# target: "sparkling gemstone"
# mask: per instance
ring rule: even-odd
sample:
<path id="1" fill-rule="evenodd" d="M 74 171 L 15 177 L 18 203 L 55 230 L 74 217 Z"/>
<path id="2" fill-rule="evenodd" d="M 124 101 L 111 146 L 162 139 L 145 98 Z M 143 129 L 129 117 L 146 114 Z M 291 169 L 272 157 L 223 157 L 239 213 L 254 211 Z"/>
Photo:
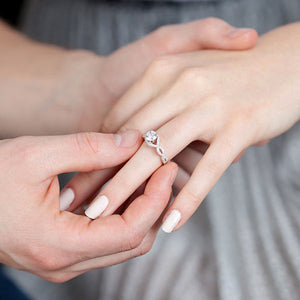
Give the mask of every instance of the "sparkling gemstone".
<path id="1" fill-rule="evenodd" d="M 158 137 L 157 133 L 154 131 L 148 131 L 144 136 L 145 140 L 150 143 L 155 143 L 157 141 Z"/>

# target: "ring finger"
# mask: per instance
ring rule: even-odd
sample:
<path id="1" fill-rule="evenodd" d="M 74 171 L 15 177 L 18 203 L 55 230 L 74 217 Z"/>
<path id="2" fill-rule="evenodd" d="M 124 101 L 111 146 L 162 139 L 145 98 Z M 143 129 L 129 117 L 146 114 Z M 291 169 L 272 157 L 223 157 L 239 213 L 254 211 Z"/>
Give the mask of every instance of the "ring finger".
<path id="1" fill-rule="evenodd" d="M 155 170 L 161 166 L 161 159 L 157 154 L 154 148 L 149 147 L 145 142 L 136 153 L 111 180 L 103 189 L 100 194 L 91 205 L 95 207 L 94 203 L 103 199 L 106 203 L 106 207 L 102 215 L 106 216 L 112 213 L 149 177 Z M 195 130 L 195 117 L 198 121 L 197 128 L 207 128 L 206 121 L 203 117 L 199 122 L 198 115 L 192 110 L 180 115 L 159 128 L 157 132 L 161 140 L 161 144 L 164 149 L 167 156 L 171 159 L 189 144 L 198 138 L 198 130 Z"/>

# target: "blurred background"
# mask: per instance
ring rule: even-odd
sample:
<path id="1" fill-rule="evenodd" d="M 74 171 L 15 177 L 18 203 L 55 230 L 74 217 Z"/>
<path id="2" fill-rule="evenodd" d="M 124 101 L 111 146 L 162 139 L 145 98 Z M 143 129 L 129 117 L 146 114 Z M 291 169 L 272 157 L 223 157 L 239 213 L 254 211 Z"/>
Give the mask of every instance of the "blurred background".
<path id="1" fill-rule="evenodd" d="M 0 1 L 0 18 L 4 19 L 7 23 L 8 22 L 12 25 L 16 26 L 18 23 L 19 18 L 21 9 L 24 1 L 22 0 L 11 0 L 9 1 Z"/>

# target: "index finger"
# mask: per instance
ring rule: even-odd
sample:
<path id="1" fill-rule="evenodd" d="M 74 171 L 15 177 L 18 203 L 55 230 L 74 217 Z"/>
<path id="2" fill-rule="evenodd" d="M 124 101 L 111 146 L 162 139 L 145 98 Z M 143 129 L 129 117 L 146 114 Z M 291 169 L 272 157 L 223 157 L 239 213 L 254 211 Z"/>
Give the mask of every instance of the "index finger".
<path id="1" fill-rule="evenodd" d="M 96 257 L 108 255 L 133 249 L 141 243 L 144 237 L 151 228 L 160 217 L 167 205 L 170 198 L 172 184 L 175 178 L 177 171 L 177 165 L 174 163 L 169 163 L 158 170 L 153 174 L 146 187 L 143 195 L 134 200 L 122 215 L 114 215 L 101 218 L 92 221 L 84 216 L 79 216 L 65 211 L 61 213 L 65 219 L 63 223 L 65 225 L 64 236 L 64 245 L 68 246 L 72 260 L 68 265 L 76 263 L 80 261 Z"/>

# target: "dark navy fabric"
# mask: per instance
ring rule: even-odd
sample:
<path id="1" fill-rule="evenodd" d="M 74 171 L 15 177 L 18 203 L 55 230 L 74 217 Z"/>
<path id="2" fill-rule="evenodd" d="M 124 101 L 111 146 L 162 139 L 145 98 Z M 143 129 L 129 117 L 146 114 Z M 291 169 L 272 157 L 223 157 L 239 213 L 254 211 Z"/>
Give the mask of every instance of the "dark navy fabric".
<path id="1" fill-rule="evenodd" d="M 1 269 L 1 265 L 0 268 L 0 300 L 30 300 L 23 292 L 19 290 L 13 282 L 4 275 Z"/>

